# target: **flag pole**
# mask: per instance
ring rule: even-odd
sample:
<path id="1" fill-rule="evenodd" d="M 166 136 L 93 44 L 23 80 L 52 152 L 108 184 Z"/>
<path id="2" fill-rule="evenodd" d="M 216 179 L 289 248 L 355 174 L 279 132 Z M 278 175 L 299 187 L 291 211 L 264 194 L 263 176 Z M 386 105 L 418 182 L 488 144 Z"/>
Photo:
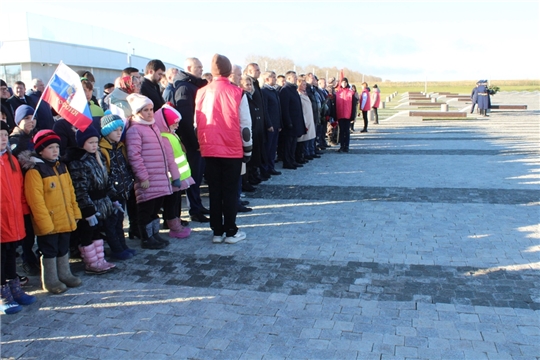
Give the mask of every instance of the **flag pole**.
<path id="1" fill-rule="evenodd" d="M 42 101 L 42 96 L 43 94 L 50 85 L 54 77 L 54 75 L 58 69 L 58 66 L 57 68 L 53 73 L 53 74 L 49 80 L 42 93 L 39 99 L 35 109 L 34 108 L 34 113 L 32 117 L 32 121 L 34 119 L 38 109 Z M 60 63 L 63 63 L 61 60 L 59 64 L 60 66 Z"/>

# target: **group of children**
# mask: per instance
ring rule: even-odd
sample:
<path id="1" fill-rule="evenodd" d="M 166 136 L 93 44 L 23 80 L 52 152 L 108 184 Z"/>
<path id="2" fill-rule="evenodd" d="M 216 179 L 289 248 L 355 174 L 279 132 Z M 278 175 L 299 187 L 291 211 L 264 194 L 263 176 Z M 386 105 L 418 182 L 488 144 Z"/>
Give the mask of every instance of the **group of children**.
<path id="1" fill-rule="evenodd" d="M 87 274 L 103 274 L 116 266 L 104 259 L 104 238 L 109 245 L 112 257 L 121 260 L 132 258 L 137 252 L 127 246 L 123 228 L 124 212 L 129 208 L 130 229 L 137 226 L 142 248 L 159 249 L 166 247 L 170 242 L 159 235 L 160 223 L 159 213 L 163 208 L 163 217 L 170 229 L 169 237 L 184 238 L 190 236 L 190 229 L 182 225 L 180 218 L 180 192 L 193 184 L 189 167 L 179 139 L 174 133 L 182 116 L 173 107 L 165 105 L 154 114 L 152 100 L 135 92 L 126 98 L 134 115 L 126 122 L 116 115 L 109 114 L 101 117 L 99 131 L 95 125 L 75 132 L 76 146 L 66 149 L 65 155 L 60 158 L 61 135 L 50 129 L 35 132 L 35 121 L 32 108 L 19 107 L 16 112 L 18 139 L 10 137 L 8 125 L 1 120 L 0 162 L 2 166 L 1 189 L 1 310 L 8 315 L 21 311 L 21 305 L 28 305 L 36 301 L 36 297 L 23 293 L 16 269 L 16 248 L 23 242 L 23 260 L 41 270 L 42 289 L 54 294 L 64 293 L 69 287 L 81 286 L 82 280 L 71 273 L 69 262 L 71 244 L 76 241 Z M 37 239 L 39 259 L 33 253 L 34 235 Z M 26 141 L 21 144 L 21 133 Z M 130 207 L 127 202 L 137 203 Z"/>

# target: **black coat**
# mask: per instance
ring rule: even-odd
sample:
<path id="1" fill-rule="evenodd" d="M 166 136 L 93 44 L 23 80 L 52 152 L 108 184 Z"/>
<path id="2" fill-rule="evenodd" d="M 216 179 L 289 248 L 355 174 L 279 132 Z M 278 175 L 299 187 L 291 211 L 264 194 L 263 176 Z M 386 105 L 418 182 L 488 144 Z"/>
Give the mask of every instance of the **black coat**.
<path id="1" fill-rule="evenodd" d="M 32 89 L 27 91 L 26 95 L 31 98 L 33 102 L 37 105 L 39 103 L 39 106 L 36 112 L 36 127 L 41 130 L 48 129 L 52 129 L 55 121 L 52 113 L 51 106 L 47 102 L 43 101 L 39 102 L 42 94 L 40 91 L 36 91 Z"/>
<path id="2" fill-rule="evenodd" d="M 180 121 L 177 133 L 181 139 L 183 145 L 190 150 L 195 150 L 199 149 L 199 144 L 194 131 L 195 109 L 195 102 L 198 89 L 203 87 L 208 84 L 207 80 L 198 78 L 190 74 L 183 71 L 179 71 L 178 78 L 174 83 L 175 92 L 174 97 L 174 104 L 179 113 L 182 115 L 182 121 Z"/>
<path id="3" fill-rule="evenodd" d="M 265 85 L 261 90 L 264 99 L 269 120 L 271 125 L 274 129 L 275 132 L 282 128 L 282 122 L 281 107 L 280 103 L 279 94 L 277 90 L 269 86 Z"/>
<path id="4" fill-rule="evenodd" d="M 113 209 L 112 202 L 108 195 L 114 196 L 115 191 L 109 182 L 105 158 L 98 149 L 97 155 L 101 158 L 103 166 L 100 166 L 96 158 L 95 154 L 91 154 L 80 148 L 69 148 L 63 160 L 67 164 L 74 187 L 77 202 L 84 219 L 94 215 L 103 220 L 113 213 Z M 98 211 L 100 215 L 95 215 Z"/>
<path id="5" fill-rule="evenodd" d="M 297 86 L 291 83 L 286 83 L 286 85 L 282 87 L 279 94 L 282 112 L 283 128 L 284 133 L 290 136 L 299 137 L 306 133 L 305 124 L 303 115 L 301 99 L 297 91 Z"/>
<path id="6" fill-rule="evenodd" d="M 152 100 L 154 107 L 154 112 L 160 109 L 165 103 L 161 95 L 159 84 L 157 84 L 146 78 L 145 77 L 142 83 L 141 88 L 140 94 L 145 96 Z"/>
<path id="7" fill-rule="evenodd" d="M 11 151 L 14 156 L 18 157 L 21 152 L 28 150 L 33 151 L 34 149 L 34 145 L 32 140 L 37 131 L 36 129 L 32 130 L 29 134 L 26 134 L 21 128 L 17 127 L 13 129 L 13 130 L 9 137 L 9 143 Z"/>
<path id="8" fill-rule="evenodd" d="M 54 123 L 53 127 L 53 131 L 59 136 L 61 140 L 60 145 L 60 154 L 63 155 L 65 154 L 67 149 L 73 147 L 78 147 L 76 140 L 75 133 L 73 125 L 64 119 L 60 119 Z"/>
<path id="9" fill-rule="evenodd" d="M 253 142 L 251 159 L 247 165 L 251 167 L 255 166 L 259 166 L 262 164 L 264 148 L 265 136 L 266 131 L 265 130 L 263 120 L 264 115 L 263 112 L 263 108 L 260 104 L 255 101 L 253 95 L 245 92 L 248 101 L 252 123 L 252 140 Z"/>
<path id="10" fill-rule="evenodd" d="M 2 111 L 6 114 L 6 121 L 10 129 L 10 131 L 14 131 L 13 130 L 16 126 L 14 119 L 14 115 L 12 110 L 11 107 L 7 101 L 8 100 L 2 98 L 1 101 L 1 107 Z"/>
<path id="11" fill-rule="evenodd" d="M 25 95 L 24 97 L 24 101 L 18 97 L 14 95 L 7 100 L 7 102 L 11 107 L 14 115 L 15 113 L 17 108 L 21 105 L 28 105 L 35 109 L 36 104 L 34 102 L 30 97 Z"/>

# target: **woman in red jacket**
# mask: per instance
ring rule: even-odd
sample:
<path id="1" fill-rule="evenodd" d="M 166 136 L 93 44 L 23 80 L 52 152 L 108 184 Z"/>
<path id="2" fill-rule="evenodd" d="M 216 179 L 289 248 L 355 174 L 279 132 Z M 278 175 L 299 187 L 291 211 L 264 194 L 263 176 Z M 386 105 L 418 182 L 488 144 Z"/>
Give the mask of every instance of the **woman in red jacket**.
<path id="1" fill-rule="evenodd" d="M 0 140 L 0 162 L 1 166 L 0 193 L 1 198 L 0 225 L 1 263 L 0 275 L 1 279 L 1 297 L 2 301 L 0 308 L 5 314 L 13 314 L 22 310 L 21 305 L 28 305 L 36 302 L 36 297 L 25 294 L 22 290 L 16 271 L 16 249 L 20 242 L 25 236 L 24 214 L 29 214 L 29 209 L 24 196 L 23 185 L 23 176 L 18 161 L 11 153 L 8 147 L 8 127 L 6 122 L 1 121 Z"/>

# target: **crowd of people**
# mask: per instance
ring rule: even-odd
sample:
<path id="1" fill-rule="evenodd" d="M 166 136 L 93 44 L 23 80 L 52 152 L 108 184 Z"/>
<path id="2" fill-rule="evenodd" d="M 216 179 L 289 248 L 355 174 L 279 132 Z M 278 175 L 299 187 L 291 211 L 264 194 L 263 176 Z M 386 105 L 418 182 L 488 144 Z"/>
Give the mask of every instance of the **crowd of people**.
<path id="1" fill-rule="evenodd" d="M 235 244 L 248 236 L 236 226 L 236 213 L 253 211 L 241 193 L 255 191 L 258 184 L 282 173 L 275 166 L 280 161 L 282 169 L 295 170 L 312 160 L 320 158 L 328 147 L 339 145 L 339 152 L 348 152 L 351 131 L 360 108 L 364 124 L 362 132 L 368 132 L 367 112 L 379 106 L 380 99 L 377 85 L 372 92 L 364 82 L 360 94 L 346 79 L 320 78 L 311 73 L 298 75 L 293 70 L 279 76 L 273 71 L 261 72 L 257 63 L 250 63 L 244 69 L 231 63 L 226 56 L 216 54 L 212 60 L 210 73 L 204 73 L 199 58 L 187 58 L 184 69 L 166 68 L 161 60 L 151 60 L 142 74 L 134 67 L 127 67 L 114 82 L 105 84 L 99 100 L 94 94 L 95 77 L 88 71 L 78 71 L 92 117 L 92 123 L 83 131 L 60 117 L 48 103 L 39 100 L 46 87 L 41 79 L 34 79 L 29 92 L 22 81 L 14 82 L 12 95 L 6 83 L 1 79 L 2 120 L 0 133 L 1 191 L 1 284 L 2 312 L 12 314 L 37 301 L 20 287 L 30 281 L 17 273 L 16 259 L 19 246 L 22 250 L 22 269 L 30 276 L 41 275 L 43 289 L 55 295 L 82 284 L 81 279 L 71 273 L 69 257 L 81 257 L 87 274 L 104 274 L 116 266 L 105 259 L 105 244 L 109 247 L 108 258 L 123 261 L 131 258 L 138 253 L 127 245 L 124 229 L 125 214 L 129 221 L 128 238 L 141 240 L 141 249 L 162 249 L 170 244 L 170 239 L 184 239 L 190 236 L 189 221 L 181 219 L 181 195 L 185 194 L 191 221 L 208 223 L 213 232 L 211 242 Z M 204 207 L 201 197 L 201 184 L 208 184 L 209 208 Z M 167 238 L 160 234 L 160 228 L 169 229 Z"/>

